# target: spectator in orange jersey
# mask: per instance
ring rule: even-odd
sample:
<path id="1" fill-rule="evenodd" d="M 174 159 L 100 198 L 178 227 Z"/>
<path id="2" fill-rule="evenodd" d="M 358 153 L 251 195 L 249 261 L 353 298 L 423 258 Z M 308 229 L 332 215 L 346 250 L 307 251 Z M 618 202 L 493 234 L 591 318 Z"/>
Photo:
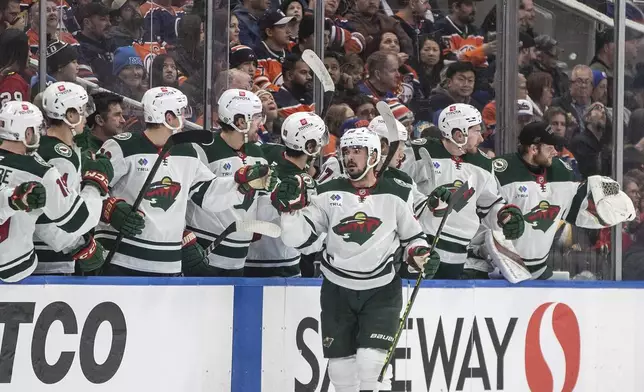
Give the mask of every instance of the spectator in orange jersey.
<path id="1" fill-rule="evenodd" d="M 285 16 L 281 11 L 268 11 L 260 20 L 260 31 L 263 40 L 253 49 L 258 59 L 258 67 L 255 76 L 254 82 L 259 88 L 269 90 L 274 92 L 278 91 L 283 82 L 282 71 L 282 63 L 288 53 L 290 29 L 289 24 L 293 18 Z"/>
<path id="2" fill-rule="evenodd" d="M 3 53 L 0 57 L 0 106 L 9 101 L 30 101 L 29 86 L 22 75 L 27 64 L 29 52 L 28 39 L 24 32 L 14 29 L 9 29 L 0 35 L 0 53 Z"/>
<path id="3" fill-rule="evenodd" d="M 280 117 L 285 118 L 294 113 L 299 112 L 312 112 L 315 110 L 312 96 L 313 88 L 312 84 L 313 80 L 312 73 L 308 65 L 297 55 L 288 55 L 283 65 L 284 78 L 284 82 L 278 91 L 273 94 L 278 107 Z"/>

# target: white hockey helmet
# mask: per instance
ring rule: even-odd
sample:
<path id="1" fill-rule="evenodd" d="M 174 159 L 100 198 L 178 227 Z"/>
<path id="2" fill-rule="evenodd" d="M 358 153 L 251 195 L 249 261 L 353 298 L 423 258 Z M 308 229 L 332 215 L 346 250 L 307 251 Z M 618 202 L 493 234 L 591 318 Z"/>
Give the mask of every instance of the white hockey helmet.
<path id="1" fill-rule="evenodd" d="M 367 157 L 366 168 L 360 176 L 356 178 L 351 178 L 352 180 L 357 181 L 361 180 L 367 173 L 370 169 L 375 167 L 381 162 L 381 148 L 380 137 L 375 133 L 364 127 L 360 128 L 347 129 L 341 138 L 340 143 L 340 149 L 341 153 L 344 148 L 352 148 L 356 147 L 363 148 L 363 147 L 367 148 Z M 370 164 L 371 156 L 376 151 L 376 158 L 374 162 Z M 343 156 L 341 161 L 344 166 L 344 160 Z M 347 174 L 347 169 L 343 171 Z"/>
<path id="2" fill-rule="evenodd" d="M 328 130 L 323 119 L 314 113 L 310 112 L 298 112 L 292 114 L 286 118 L 281 127 L 281 136 L 283 144 L 287 147 L 294 150 L 303 152 L 309 156 L 316 156 L 321 151 L 322 147 L 328 144 L 329 139 Z M 307 146 L 312 140 L 315 144 L 315 151 L 310 153 L 307 149 Z"/>
<path id="3" fill-rule="evenodd" d="M 373 118 L 369 124 L 368 129 L 377 134 L 381 139 L 384 138 L 389 142 L 389 134 L 385 123 L 382 117 L 380 115 Z M 397 128 L 399 140 L 404 143 L 408 138 L 408 133 L 406 128 L 399 120 L 395 120 Z"/>
<path id="4" fill-rule="evenodd" d="M 221 96 L 218 101 L 218 116 L 220 121 L 238 131 L 244 133 L 249 133 L 253 122 L 256 122 L 258 126 L 263 122 L 263 107 L 260 98 L 253 92 L 241 89 L 227 89 Z M 243 116 L 247 128 L 243 129 L 238 128 L 235 123 L 238 116 Z"/>
<path id="5" fill-rule="evenodd" d="M 12 141 L 22 141 L 28 149 L 36 149 L 39 145 L 40 135 L 42 131 L 44 118 L 40 110 L 36 106 L 29 102 L 13 101 L 8 101 L 0 109 L 0 139 Z M 32 144 L 27 143 L 26 133 L 28 128 L 33 128 L 34 140 Z"/>
<path id="6" fill-rule="evenodd" d="M 82 118 L 76 123 L 72 124 L 66 119 L 67 110 L 74 109 L 82 117 L 87 117 L 95 111 L 95 107 L 84 88 L 77 84 L 70 82 L 56 82 L 47 87 L 43 92 L 42 101 L 42 107 L 47 118 L 61 120 L 71 127 L 76 127 L 82 122 Z"/>
<path id="7" fill-rule="evenodd" d="M 453 131 L 458 130 L 462 132 L 466 139 L 469 134 L 469 129 L 474 126 L 482 124 L 482 118 L 480 112 L 474 107 L 468 104 L 457 103 L 447 107 L 440 113 L 438 125 L 443 137 L 451 141 L 459 147 L 462 147 L 467 144 L 467 139 L 461 143 L 457 143 L 453 138 Z"/>
<path id="8" fill-rule="evenodd" d="M 184 117 L 190 115 L 189 111 L 188 100 L 185 94 L 173 87 L 155 87 L 146 91 L 141 100 L 144 112 L 144 121 L 147 123 L 158 124 L 162 124 L 176 133 L 183 127 L 183 123 Z M 166 113 L 169 111 L 174 114 L 179 120 L 179 125 L 175 127 L 170 126 L 166 121 Z"/>

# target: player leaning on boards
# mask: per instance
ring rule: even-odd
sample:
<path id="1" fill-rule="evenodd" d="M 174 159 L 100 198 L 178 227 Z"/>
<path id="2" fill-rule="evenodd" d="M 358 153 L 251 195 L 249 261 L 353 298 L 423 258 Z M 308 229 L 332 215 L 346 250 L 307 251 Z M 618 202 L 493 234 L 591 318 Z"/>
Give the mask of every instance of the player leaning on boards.
<path id="1" fill-rule="evenodd" d="M 83 133 L 87 116 L 94 112 L 94 108 L 87 93 L 81 86 L 67 82 L 58 82 L 46 87 L 42 97 L 42 106 L 48 125 L 45 135 L 41 137 L 37 153 L 49 164 L 57 169 L 60 174 L 63 187 L 79 193 L 85 184 L 93 185 L 97 191 L 82 197 L 87 205 L 81 206 L 80 197 L 77 202 L 79 210 L 77 216 L 78 222 L 68 223 L 85 227 L 84 231 L 76 230 L 71 234 L 59 227 L 56 222 L 43 215 L 38 219 L 34 239 L 39 262 L 34 274 L 74 274 L 77 264 L 81 272 L 95 271 L 104 263 L 103 247 L 95 241 L 90 231 L 98 224 L 102 208 L 102 197 L 107 194 L 109 182 L 113 175 L 113 169 L 109 160 L 103 156 L 95 156 L 89 152 L 83 154 L 74 141 L 74 137 Z"/>
<path id="2" fill-rule="evenodd" d="M 341 138 L 342 161 L 348 178 L 338 178 L 318 187 L 318 194 L 312 197 L 310 205 L 306 206 L 307 193 L 303 184 L 283 180 L 274 193 L 274 203 L 282 205 L 282 209 L 292 211 L 281 215 L 282 239 L 287 246 L 297 247 L 312 242 L 322 233 L 327 233 L 321 268 L 324 276 L 321 291 L 321 316 L 324 356 L 329 359 L 329 376 L 337 392 L 373 391 L 378 385 L 377 380 L 397 328 L 402 304 L 401 280 L 393 268 L 394 253 L 402 244 L 408 261 L 423 270 L 429 279 L 433 276 L 440 261 L 437 253 L 429 254 L 429 248 L 419 223 L 414 216 L 411 201 L 411 188 L 388 178 L 377 179 L 374 169 L 381 160 L 380 141 L 377 135 L 365 128 L 349 129 Z M 389 376 L 382 389 L 390 388 Z"/>
<path id="3" fill-rule="evenodd" d="M 557 229 L 557 222 L 563 219 L 580 227 L 595 229 L 612 226 L 625 221 L 634 220 L 635 211 L 631 201 L 626 194 L 619 189 L 619 184 L 607 177 L 591 176 L 584 182 L 580 183 L 574 180 L 572 168 L 565 162 L 558 158 L 556 147 L 564 145 L 564 140 L 556 136 L 548 124 L 543 122 L 535 122 L 527 125 L 520 131 L 518 152 L 505 155 L 494 160 L 492 164 L 499 183 L 501 193 L 505 199 L 519 207 L 526 223 L 526 231 L 522 237 L 511 241 L 522 262 L 531 274 L 533 279 L 549 279 L 553 273 L 546 263 Z M 493 268 L 486 262 L 472 263 L 469 258 L 466 270 L 469 276 L 486 279 Z M 491 253 L 486 245 L 483 252 Z M 488 256 L 484 253 L 480 255 L 484 259 Z M 503 267 L 500 272 L 504 273 Z"/>
<path id="4" fill-rule="evenodd" d="M 259 172 L 248 166 L 242 167 L 233 178 L 217 178 L 200 159 L 192 144 L 177 144 L 167 153 L 144 196 L 138 212 L 121 210 L 119 200 L 132 203 L 140 192 L 150 169 L 156 160 L 159 150 L 174 133 L 181 132 L 188 98 L 178 90 L 170 87 L 156 87 L 147 91 L 142 99 L 146 128 L 141 134 L 122 133 L 104 143 L 100 151 L 109 157 L 114 167 L 114 177 L 110 184 L 112 197 L 106 201 L 100 223 L 95 235 L 109 250 L 119 231 L 123 231 L 125 236 L 112 261 L 104 270 L 105 275 L 115 275 L 174 276 L 182 273 L 182 239 L 188 199 L 212 212 L 222 211 L 244 201 L 246 195 L 238 190 L 246 185 L 253 185 L 255 180 L 262 179 Z M 142 215 L 144 220 L 144 227 L 131 218 Z M 120 214 L 119 221 L 120 227 L 116 227 L 114 217 Z M 264 177 L 270 177 L 266 170 Z"/>
<path id="5" fill-rule="evenodd" d="M 16 282 L 30 275 L 36 268 L 38 260 L 32 239 L 38 218 L 44 215 L 61 229 L 71 235 L 81 234 L 92 228 L 86 218 L 91 205 L 84 200 L 96 200 L 100 192 L 92 185 L 86 184 L 79 193 L 74 188 L 68 189 L 57 169 L 47 164 L 38 154 L 30 154 L 38 148 L 43 116 L 36 106 L 28 102 L 11 101 L 4 104 L 0 110 L 0 171 L 3 187 L 0 191 L 3 196 L 0 202 L 1 223 L 0 228 L 0 280 L 6 282 Z"/>
<path id="6" fill-rule="evenodd" d="M 229 177 L 235 175 L 240 168 L 249 165 L 265 165 L 263 166 L 254 166 L 252 170 L 257 170 L 261 167 L 266 168 L 267 162 L 259 146 L 248 141 L 248 136 L 254 136 L 263 119 L 261 100 L 252 92 L 239 89 L 229 89 L 224 92 L 218 102 L 218 117 L 222 132 L 214 136 L 212 143 L 198 145 L 196 149 L 205 165 L 218 177 Z M 258 204 L 254 189 L 248 186 L 239 187 L 245 196 L 243 201 L 226 210 L 213 213 L 193 201 L 189 201 L 186 219 L 187 223 L 186 229 L 195 233 L 199 245 L 206 248 L 232 223 L 237 220 L 256 219 Z M 191 276 L 243 276 L 245 262 L 253 234 L 244 232 L 233 232 L 223 240 L 208 257 L 208 264 L 198 262 L 193 265 L 187 261 L 183 274 Z"/>
<path id="7" fill-rule="evenodd" d="M 328 130 L 323 120 L 318 115 L 308 112 L 299 112 L 289 115 L 282 125 L 281 134 L 283 145 L 277 144 L 263 144 L 262 149 L 280 179 L 284 180 L 298 176 L 308 187 L 308 193 L 315 191 L 315 183 L 307 172 L 310 164 L 328 142 Z M 309 243 L 297 248 L 286 246 L 280 238 L 272 238 L 264 236 L 251 244 L 246 265 L 245 275 L 251 277 L 292 277 L 301 275 L 300 264 L 301 253 L 308 254 L 318 249 L 311 249 Z M 286 206 L 285 211 L 280 203 L 275 207 L 263 204 L 271 201 L 262 198 L 258 212 L 258 220 L 273 222 L 279 224 L 279 212 L 289 211 L 290 207 Z"/>
<path id="8" fill-rule="evenodd" d="M 439 128 L 442 134 L 442 139 L 417 139 L 412 141 L 413 157 L 407 157 L 403 165 L 403 170 L 409 174 L 423 194 L 429 195 L 426 206 L 429 211 L 423 212 L 424 206 L 417 206 L 416 211 L 423 228 L 431 243 L 444 212 L 439 206 L 439 199 L 447 192 L 453 192 L 467 181 L 470 187 L 463 196 L 463 200 L 455 205 L 451 214 L 447 220 L 436 247 L 441 258 L 441 264 L 435 278 L 440 279 L 460 279 L 467 254 L 467 246 L 481 223 L 491 228 L 501 228 L 506 238 L 514 239 L 520 237 L 524 230 L 523 218 L 518 207 L 506 203 L 499 193 L 492 169 L 492 161 L 482 153 L 466 153 L 475 150 L 480 138 L 481 126 L 481 115 L 477 109 L 468 104 L 453 104 L 444 109 L 439 116 Z M 433 167 L 428 167 L 428 163 L 421 158 L 421 149 L 426 149 L 431 157 Z M 433 169 L 433 184 L 431 178 Z"/>

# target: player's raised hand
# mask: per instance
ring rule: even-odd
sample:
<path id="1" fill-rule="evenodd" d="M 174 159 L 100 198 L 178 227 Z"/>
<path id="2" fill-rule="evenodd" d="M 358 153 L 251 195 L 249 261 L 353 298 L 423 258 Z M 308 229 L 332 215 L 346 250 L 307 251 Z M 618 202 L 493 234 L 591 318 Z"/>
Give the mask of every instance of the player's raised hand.
<path id="1" fill-rule="evenodd" d="M 271 194 L 272 205 L 280 212 L 290 212 L 305 208 L 309 201 L 308 198 L 307 185 L 302 176 L 298 175 L 294 176 L 290 176 L 283 179 Z"/>
<path id="2" fill-rule="evenodd" d="M 82 178 L 82 183 L 91 185 L 97 187 L 101 193 L 101 195 L 106 195 L 108 191 L 108 187 L 113 177 L 114 173 L 113 167 L 108 157 L 101 154 L 96 154 L 90 151 L 86 151 L 82 156 L 82 160 L 81 164 L 83 173 Z"/>
<path id="3" fill-rule="evenodd" d="M 251 166 L 246 166 L 242 167 L 235 172 L 234 179 L 239 185 L 239 189 L 241 193 L 246 194 L 259 190 L 263 191 L 272 192 L 278 184 L 278 179 L 276 173 L 269 165 L 257 163 Z"/>
<path id="4" fill-rule="evenodd" d="M 505 238 L 509 240 L 514 240 L 519 238 L 523 234 L 525 226 L 523 215 L 517 206 L 508 204 L 497 212 L 498 225 L 502 228 Z"/>
<path id="5" fill-rule="evenodd" d="M 450 190 L 443 186 L 439 186 L 432 191 L 429 196 L 427 204 L 432 212 L 437 209 L 441 201 L 448 203 L 450 199 L 451 195 Z"/>
<path id="6" fill-rule="evenodd" d="M 440 263 L 440 256 L 434 249 L 430 254 L 430 248 L 423 246 L 417 246 L 409 249 L 407 262 L 412 266 L 418 270 L 421 271 L 425 279 L 432 279 L 438 270 Z"/>
<path id="7" fill-rule="evenodd" d="M 139 212 L 132 211 L 132 206 L 127 203 L 122 199 L 110 197 L 103 202 L 103 210 L 101 216 L 101 221 L 109 224 L 124 235 L 127 236 L 134 236 L 138 234 L 141 234 L 145 226 L 145 222 L 143 216 Z"/>
<path id="8" fill-rule="evenodd" d="M 32 210 L 44 207 L 46 203 L 46 192 L 45 188 L 41 183 L 35 182 L 25 182 L 15 187 L 13 194 L 9 198 L 9 205 L 15 210 L 28 212 Z"/>

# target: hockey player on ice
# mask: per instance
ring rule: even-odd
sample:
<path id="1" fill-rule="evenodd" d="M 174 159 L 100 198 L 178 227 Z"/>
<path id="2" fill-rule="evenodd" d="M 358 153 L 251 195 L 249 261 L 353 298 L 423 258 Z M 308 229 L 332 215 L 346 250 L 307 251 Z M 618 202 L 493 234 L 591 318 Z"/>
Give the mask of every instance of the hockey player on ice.
<path id="1" fill-rule="evenodd" d="M 543 122 L 535 122 L 527 125 L 520 131 L 518 152 L 505 155 L 494 160 L 492 164 L 503 197 L 521 210 L 526 228 L 524 235 L 511 241 L 512 251 L 517 253 L 520 258 L 519 264 L 523 264 L 531 274 L 533 279 L 547 279 L 552 277 L 552 271 L 546 263 L 557 229 L 557 223 L 562 219 L 580 227 L 595 229 L 612 226 L 625 221 L 633 220 L 635 216 L 634 208 L 628 196 L 619 189 L 619 184 L 610 178 L 599 176 L 590 176 L 583 184 L 575 181 L 572 169 L 568 164 L 557 157 L 556 147 L 564 145 L 564 140 L 556 136 L 548 124 Z M 493 268 L 487 261 L 489 255 L 502 274 L 507 277 L 505 265 L 500 265 L 496 249 L 480 244 L 484 241 L 480 237 L 478 242 L 473 240 L 473 251 L 480 259 L 470 258 L 466 267 L 469 277 L 486 278 Z"/>
<path id="2" fill-rule="evenodd" d="M 142 99 L 146 128 L 141 134 L 123 133 L 105 142 L 100 151 L 111 158 L 114 169 L 114 178 L 110 184 L 112 197 L 105 202 L 101 221 L 95 235 L 109 249 L 120 230 L 125 236 L 110 265 L 103 270 L 106 275 L 176 276 L 182 273 L 182 243 L 188 198 L 209 212 L 221 212 L 244 202 L 250 189 L 271 191 L 275 184 L 275 178 L 267 166 L 243 166 L 230 177 L 217 177 L 201 160 L 192 144 L 175 145 L 166 155 L 143 198 L 139 212 L 125 212 L 118 207 L 120 199 L 132 204 L 140 192 L 150 169 L 157 158 L 158 149 L 165 144 L 171 135 L 182 130 L 185 110 L 188 104 L 186 96 L 178 90 L 170 87 L 156 87 L 147 91 Z M 197 257 L 190 258 L 205 263 L 203 249 L 200 254 L 193 240 L 186 244 Z M 144 218 L 144 229 L 134 224 L 132 217 L 142 214 Z M 119 223 L 126 222 L 116 228 L 114 218 L 116 213 L 120 214 Z"/>
<path id="3" fill-rule="evenodd" d="M 229 89 L 222 94 L 218 102 L 218 115 L 221 132 L 215 136 L 211 143 L 197 146 L 196 149 L 205 165 L 218 177 L 232 177 L 242 166 L 253 165 L 266 165 L 267 161 L 258 145 L 247 140 L 254 137 L 263 120 L 261 100 L 252 92 L 239 89 Z M 232 222 L 241 219 L 256 219 L 259 198 L 255 194 L 255 190 L 249 187 L 241 187 L 245 195 L 243 202 L 235 205 L 224 211 L 213 213 L 189 200 L 186 218 L 187 230 L 194 232 L 200 245 L 206 249 Z M 253 233 L 233 232 L 208 256 L 208 265 L 196 263 L 197 269 L 189 270 L 184 269 L 184 274 L 191 276 L 243 276 L 245 263 Z"/>
<path id="4" fill-rule="evenodd" d="M 340 177 L 344 175 L 342 166 L 338 157 L 341 155 L 339 151 L 335 155 L 329 156 L 324 162 L 316 179 L 318 185 L 324 184 L 330 180 Z M 342 128 L 348 126 L 345 131 L 352 128 L 356 128 L 369 127 L 370 121 L 356 118 L 348 119 L 342 124 Z M 339 150 L 339 145 L 336 145 L 337 149 Z M 343 128 L 339 131 L 342 132 Z"/>
<path id="5" fill-rule="evenodd" d="M 465 193 L 462 201 L 455 205 L 452 212 L 447 220 L 436 247 L 441 259 L 441 264 L 435 278 L 440 279 L 460 279 L 467 254 L 467 246 L 479 227 L 481 221 L 489 227 L 501 229 L 507 239 L 520 238 L 524 230 L 524 222 L 520 210 L 515 206 L 506 203 L 499 193 L 495 179 L 492 173 L 492 161 L 481 152 L 472 154 L 466 152 L 475 150 L 480 141 L 481 123 L 481 116 L 479 111 L 471 105 L 463 104 L 453 104 L 444 109 L 439 116 L 439 128 L 442 134 L 442 139 L 417 139 L 411 142 L 413 154 L 407 156 L 402 168 L 415 181 L 419 191 L 428 196 L 426 206 L 416 206 L 416 213 L 429 241 L 433 241 L 433 234 L 438 228 L 444 209 L 439 207 L 439 201 L 445 193 L 453 192 L 467 181 L 470 187 Z M 420 149 L 426 149 L 431 157 L 433 168 L 420 156 Z M 434 182 L 431 181 L 433 171 Z"/>
<path id="6" fill-rule="evenodd" d="M 402 302 L 401 278 L 397 276 L 393 266 L 393 255 L 400 245 L 404 246 L 408 262 L 423 270 L 427 278 L 433 277 L 440 262 L 437 252 L 431 254 L 421 227 L 414 216 L 410 196 L 412 188 L 388 178 L 377 179 L 374 170 L 381 158 L 380 141 L 377 135 L 365 128 L 350 129 L 342 136 L 340 144 L 344 168 L 349 178 L 338 178 L 318 187 L 318 194 L 312 197 L 308 207 L 306 188 L 301 181 L 284 179 L 273 194 L 274 203 L 290 208 L 293 212 L 281 214 L 282 239 L 287 246 L 298 247 L 313 241 L 322 233 L 327 233 L 321 268 L 324 276 L 321 291 L 321 318 L 324 356 L 329 359 L 329 377 L 337 392 L 373 391 L 378 385 L 377 380 L 398 325 Z M 390 374 L 381 389 L 390 390 Z"/>
<path id="7" fill-rule="evenodd" d="M 55 167 L 61 175 L 61 181 L 66 188 L 79 193 L 86 184 L 94 187 L 99 192 L 84 197 L 85 206 L 79 206 L 78 222 L 69 222 L 86 228 L 84 232 L 76 230 L 72 235 L 46 216 L 41 216 L 37 222 L 34 241 L 39 261 L 35 274 L 73 274 L 77 264 L 80 271 L 87 272 L 99 269 L 104 263 L 103 248 L 89 232 L 98 224 L 102 208 L 102 196 L 107 195 L 109 182 L 113 175 L 113 168 L 106 156 L 96 156 L 90 152 L 83 154 L 74 141 L 74 137 L 83 133 L 87 116 L 94 112 L 94 107 L 86 91 L 78 84 L 66 82 L 57 82 L 47 87 L 43 93 L 42 106 L 48 125 L 45 135 L 41 137 L 38 153 L 47 163 Z"/>
<path id="8" fill-rule="evenodd" d="M 321 150 L 328 142 L 328 131 L 325 123 L 318 115 L 308 112 L 297 112 L 288 116 L 282 125 L 281 132 L 282 145 L 276 144 L 262 144 L 262 150 L 281 180 L 298 176 L 306 183 L 309 193 L 315 191 L 315 183 L 306 171 L 314 158 L 318 156 Z M 300 266 L 301 253 L 308 254 L 318 249 L 308 249 L 310 244 L 297 248 L 286 246 L 280 238 L 272 238 L 264 236 L 251 244 L 245 270 L 245 275 L 251 277 L 292 277 L 301 275 Z M 261 198 L 257 219 L 264 221 L 271 221 L 279 225 L 279 212 L 290 212 L 290 206 L 278 204 L 277 209 L 270 205 L 271 201 L 266 198 Z"/>
<path id="9" fill-rule="evenodd" d="M 0 226 L 0 281 L 9 282 L 16 282 L 30 275 L 36 268 L 38 260 L 32 240 L 36 226 L 36 222 L 41 216 L 45 216 L 62 230 L 71 235 L 77 235 L 89 231 L 95 223 L 86 219 L 89 209 L 100 207 L 99 190 L 94 185 L 85 184 L 80 192 L 66 186 L 59 171 L 45 162 L 38 154 L 30 154 L 38 148 L 43 118 L 42 114 L 36 106 L 28 102 L 11 101 L 4 104 L 0 110 L 0 172 L 4 187 L 0 191 L 0 214 L 2 222 Z M 92 258 L 95 247 L 85 248 L 73 255 L 80 263 Z M 95 200 L 99 201 L 96 206 L 91 205 Z"/>

